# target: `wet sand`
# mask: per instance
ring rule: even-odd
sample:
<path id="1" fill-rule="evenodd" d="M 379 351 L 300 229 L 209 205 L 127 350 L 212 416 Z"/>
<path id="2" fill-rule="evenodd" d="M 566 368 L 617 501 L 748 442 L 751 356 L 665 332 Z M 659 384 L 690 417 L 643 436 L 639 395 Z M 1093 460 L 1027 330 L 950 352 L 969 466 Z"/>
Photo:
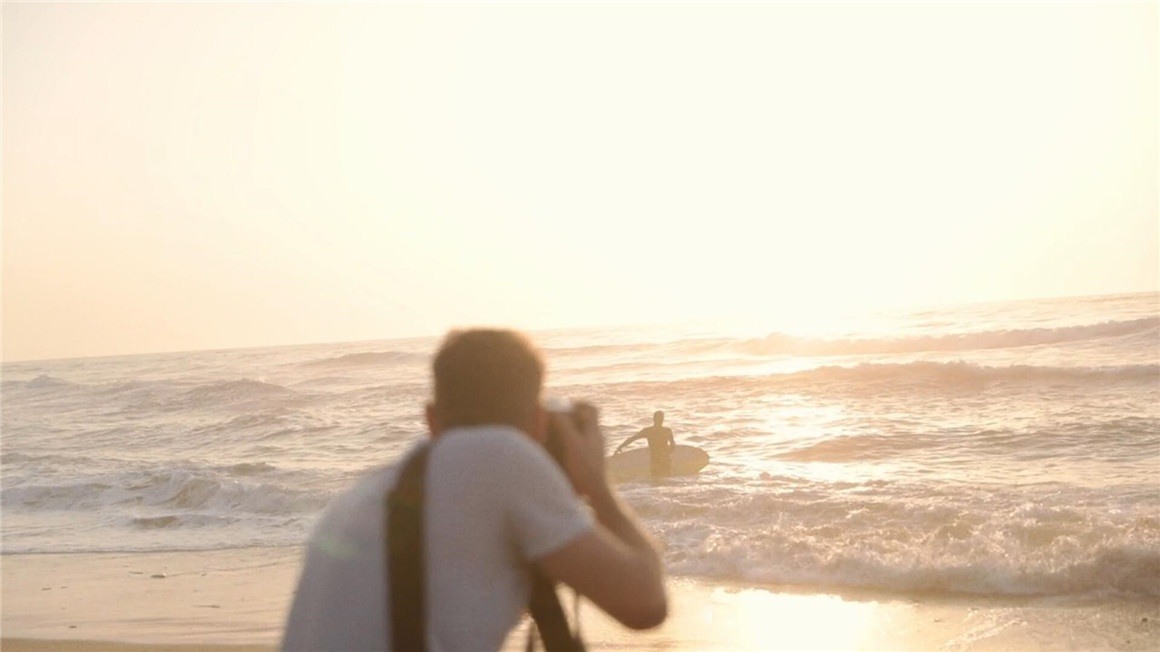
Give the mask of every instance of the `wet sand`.
<path id="1" fill-rule="evenodd" d="M 662 627 L 644 633 L 627 630 L 594 609 L 582 604 L 581 625 L 590 649 L 653 650 L 1160 650 L 1160 600 L 1030 598 L 997 600 L 957 596 L 904 597 L 869 593 L 835 594 L 808 590 L 750 586 L 682 578 L 670 580 L 670 617 Z M 0 556 L 2 648 L 5 652 L 61 650 L 65 652 L 228 651 L 275 650 L 301 562 L 299 549 L 281 548 L 178 553 L 10 555 Z M 524 634 L 521 628 L 510 637 L 506 649 L 522 649 Z M 572 595 L 565 593 L 564 603 L 570 612 Z"/>

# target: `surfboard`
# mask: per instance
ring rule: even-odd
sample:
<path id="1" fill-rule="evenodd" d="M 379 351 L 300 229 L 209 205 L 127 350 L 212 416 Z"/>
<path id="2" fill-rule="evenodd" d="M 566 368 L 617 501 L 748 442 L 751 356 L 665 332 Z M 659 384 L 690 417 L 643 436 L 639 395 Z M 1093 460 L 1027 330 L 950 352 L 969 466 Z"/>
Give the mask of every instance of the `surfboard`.
<path id="1" fill-rule="evenodd" d="M 637 481 L 651 479 L 649 447 L 645 446 L 606 457 L 606 468 L 609 478 L 615 482 Z M 695 475 L 709 463 L 709 454 L 696 446 L 678 445 L 672 450 L 671 465 L 671 476 Z"/>

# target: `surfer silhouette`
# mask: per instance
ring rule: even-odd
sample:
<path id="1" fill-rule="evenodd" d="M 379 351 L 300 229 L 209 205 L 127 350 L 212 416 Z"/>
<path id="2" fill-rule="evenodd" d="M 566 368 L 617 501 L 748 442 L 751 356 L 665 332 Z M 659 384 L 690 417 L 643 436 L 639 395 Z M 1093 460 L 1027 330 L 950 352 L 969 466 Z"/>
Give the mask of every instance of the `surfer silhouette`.
<path id="1" fill-rule="evenodd" d="M 671 453 L 676 444 L 671 429 L 663 426 L 664 412 L 657 410 L 653 416 L 653 425 L 642 429 L 641 431 L 625 440 L 613 453 L 618 453 L 632 442 L 642 438 L 647 439 L 650 453 L 650 467 L 651 473 L 654 478 L 669 476 L 671 472 Z"/>

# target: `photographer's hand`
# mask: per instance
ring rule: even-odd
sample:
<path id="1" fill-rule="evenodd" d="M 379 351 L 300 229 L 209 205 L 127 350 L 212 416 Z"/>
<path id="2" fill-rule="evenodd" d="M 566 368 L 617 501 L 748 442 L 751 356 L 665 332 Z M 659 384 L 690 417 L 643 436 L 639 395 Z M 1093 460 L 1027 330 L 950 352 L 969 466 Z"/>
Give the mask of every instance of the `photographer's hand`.
<path id="1" fill-rule="evenodd" d="M 598 411 L 592 404 L 584 402 L 576 402 L 572 414 L 552 413 L 553 425 L 562 436 L 566 452 L 565 471 L 577 492 L 583 496 L 590 497 L 608 492 L 604 460 L 604 438 L 600 428 Z"/>

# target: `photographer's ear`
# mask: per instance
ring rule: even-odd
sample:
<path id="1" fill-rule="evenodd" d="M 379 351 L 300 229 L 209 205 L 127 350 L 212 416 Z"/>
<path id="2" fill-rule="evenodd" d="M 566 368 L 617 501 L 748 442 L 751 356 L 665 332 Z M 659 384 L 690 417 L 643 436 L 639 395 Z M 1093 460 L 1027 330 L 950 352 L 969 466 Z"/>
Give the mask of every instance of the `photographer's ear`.
<path id="1" fill-rule="evenodd" d="M 551 413 L 542 406 L 537 406 L 535 415 L 532 424 L 532 432 L 528 432 L 532 439 L 543 445 L 547 440 L 550 425 Z"/>

